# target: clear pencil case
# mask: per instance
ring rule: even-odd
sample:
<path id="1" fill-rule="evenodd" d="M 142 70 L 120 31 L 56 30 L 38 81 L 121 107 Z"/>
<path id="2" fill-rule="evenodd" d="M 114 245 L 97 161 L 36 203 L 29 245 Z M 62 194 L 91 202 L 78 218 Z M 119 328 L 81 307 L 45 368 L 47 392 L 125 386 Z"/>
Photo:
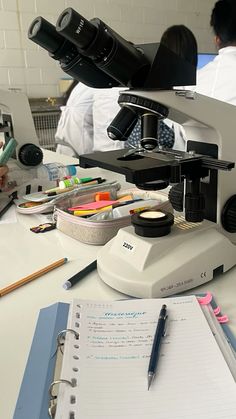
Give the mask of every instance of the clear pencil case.
<path id="1" fill-rule="evenodd" d="M 98 221 L 87 218 L 78 217 L 66 212 L 66 208 L 77 205 L 87 203 L 92 201 L 95 195 L 95 191 L 82 197 L 74 197 L 64 202 L 60 202 L 56 207 L 55 212 L 55 217 L 57 221 L 57 228 L 65 234 L 75 239 L 87 244 L 98 245 L 103 245 L 115 236 L 120 228 L 128 226 L 131 224 L 131 216 L 129 215 L 118 218 Z M 173 212 L 173 208 L 168 200 L 167 194 L 163 192 L 144 191 L 134 188 L 123 190 L 116 190 L 115 195 L 112 199 L 117 199 L 128 194 L 133 194 L 134 198 L 151 199 L 155 199 L 159 201 L 159 203 L 155 208 L 169 212 Z"/>

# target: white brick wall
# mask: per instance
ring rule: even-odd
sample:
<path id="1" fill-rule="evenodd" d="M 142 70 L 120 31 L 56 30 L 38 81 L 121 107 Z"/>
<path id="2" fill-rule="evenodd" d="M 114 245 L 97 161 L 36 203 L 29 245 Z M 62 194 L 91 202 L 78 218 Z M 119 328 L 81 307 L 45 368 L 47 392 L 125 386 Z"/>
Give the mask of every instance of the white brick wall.
<path id="1" fill-rule="evenodd" d="M 210 13 L 216 0 L 89 0 L 0 0 L 0 88 L 20 88 L 30 97 L 37 97 L 60 96 L 59 79 L 66 76 L 59 67 L 58 63 L 51 59 L 45 51 L 27 39 L 27 32 L 30 24 L 34 18 L 40 15 L 55 24 L 60 13 L 67 7 L 72 7 L 88 19 L 99 17 L 121 35 L 131 41 L 139 43 L 159 41 L 164 30 L 169 26 L 175 24 L 184 24 L 192 30 L 197 39 L 200 52 L 209 52 L 214 51 L 213 38 L 209 25 Z"/>

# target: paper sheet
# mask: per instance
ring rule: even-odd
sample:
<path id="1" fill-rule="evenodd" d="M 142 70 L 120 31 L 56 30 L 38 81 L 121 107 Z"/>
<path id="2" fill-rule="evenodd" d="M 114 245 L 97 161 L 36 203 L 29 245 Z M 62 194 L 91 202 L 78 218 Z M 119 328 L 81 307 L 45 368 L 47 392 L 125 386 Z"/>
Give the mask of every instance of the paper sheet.
<path id="1" fill-rule="evenodd" d="M 79 341 L 75 339 L 72 333 L 67 334 L 61 377 L 77 382 L 74 388 L 61 384 L 56 419 L 63 419 L 163 419 L 236 419 L 236 384 L 195 297 L 189 296 L 165 299 L 169 317 L 167 335 L 163 341 L 156 376 L 149 391 L 147 389 L 147 371 L 156 324 L 163 300 L 128 300 L 109 303 L 76 301 L 73 306 L 68 323 L 69 327 L 80 333 Z"/>

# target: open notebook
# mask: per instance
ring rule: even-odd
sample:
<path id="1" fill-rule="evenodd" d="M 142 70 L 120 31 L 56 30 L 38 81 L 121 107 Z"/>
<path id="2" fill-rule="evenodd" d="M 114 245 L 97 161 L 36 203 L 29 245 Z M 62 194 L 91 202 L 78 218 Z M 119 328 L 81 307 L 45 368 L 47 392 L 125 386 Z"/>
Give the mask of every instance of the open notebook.
<path id="1" fill-rule="evenodd" d="M 150 354 L 158 316 L 163 303 L 162 299 L 126 300 L 109 302 L 74 300 L 69 312 L 67 328 L 72 330 L 65 333 L 65 340 L 61 379 L 69 381 L 59 384 L 57 403 L 56 419 L 187 419 L 236 419 L 236 384 L 232 373 L 203 312 L 195 296 L 165 298 L 169 317 L 166 336 L 163 341 L 156 376 L 149 391 L 147 389 L 147 373 Z"/>

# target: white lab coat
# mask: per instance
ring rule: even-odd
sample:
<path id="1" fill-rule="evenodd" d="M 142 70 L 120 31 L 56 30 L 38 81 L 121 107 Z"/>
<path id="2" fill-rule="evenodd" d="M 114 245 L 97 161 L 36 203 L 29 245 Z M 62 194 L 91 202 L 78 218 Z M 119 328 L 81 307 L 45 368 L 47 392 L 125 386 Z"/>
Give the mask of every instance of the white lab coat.
<path id="1" fill-rule="evenodd" d="M 201 94 L 226 102 L 231 104 L 236 105 L 236 46 L 231 46 L 220 49 L 218 54 L 213 61 L 209 63 L 197 72 L 197 80 L 196 91 Z"/>
<path id="2" fill-rule="evenodd" d="M 104 151 L 122 148 L 124 147 L 123 142 L 111 140 L 107 134 L 107 127 L 119 111 L 120 108 L 117 102 L 120 88 L 104 89 L 94 89 L 79 82 L 72 91 L 66 105 L 61 107 L 61 115 L 55 136 L 57 147 L 57 152 L 72 156 L 77 156 L 99 150 Z"/>
<path id="3" fill-rule="evenodd" d="M 57 129 L 55 136 L 55 140 L 58 145 L 56 150 L 60 153 L 68 155 L 75 156 L 92 151 L 93 147 L 93 89 L 86 86 L 80 83 L 75 86 L 70 95 L 66 105 L 61 107 L 61 114 Z"/>
<path id="4" fill-rule="evenodd" d="M 236 105 L 236 46 L 229 46 L 219 50 L 218 55 L 209 63 L 197 71 L 197 81 L 196 86 L 187 87 L 187 89 L 193 90 L 199 93 L 231 104 Z M 180 150 L 186 150 L 186 138 L 184 130 L 179 124 L 175 124 L 175 141 L 174 148 Z"/>

